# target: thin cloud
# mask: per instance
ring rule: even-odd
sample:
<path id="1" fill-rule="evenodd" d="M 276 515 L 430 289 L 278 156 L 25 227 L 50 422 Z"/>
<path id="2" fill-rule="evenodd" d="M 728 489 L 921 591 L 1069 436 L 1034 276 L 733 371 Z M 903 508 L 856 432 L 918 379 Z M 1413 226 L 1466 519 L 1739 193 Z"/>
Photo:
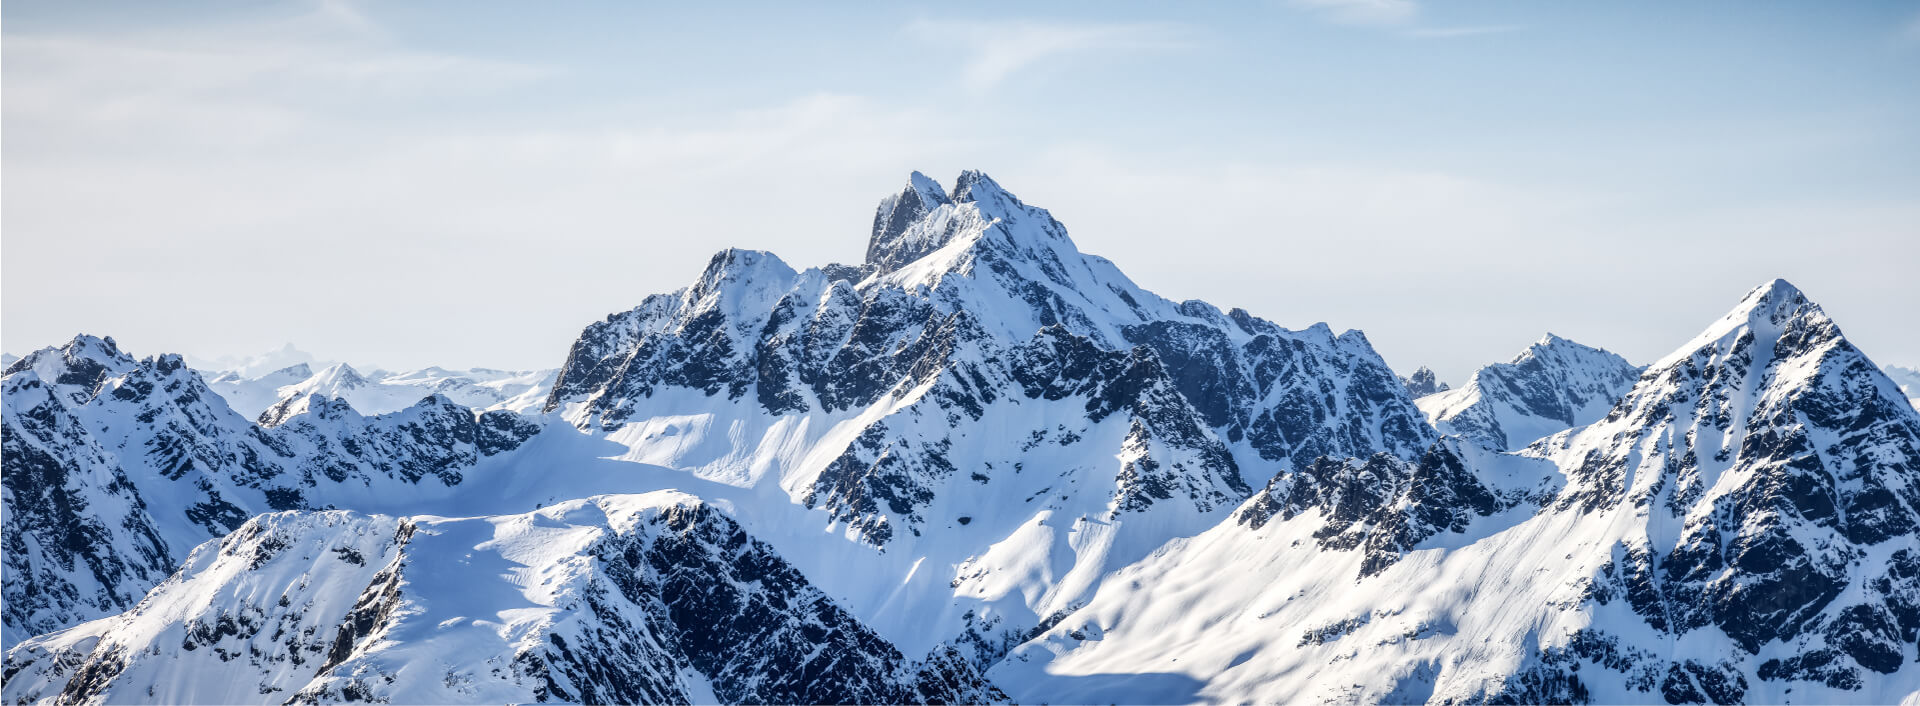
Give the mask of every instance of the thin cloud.
<path id="1" fill-rule="evenodd" d="M 1328 20 L 1343 24 L 1385 26 L 1404 25 L 1414 20 L 1420 11 L 1418 5 L 1411 0 L 1289 0 L 1291 5 L 1314 13 Z"/>
<path id="2" fill-rule="evenodd" d="M 391 110 L 447 97 L 492 94 L 550 76 L 550 69 L 518 63 L 413 49 L 395 43 L 377 26 L 344 2 L 328 2 L 271 17 L 156 30 L 80 31 L 5 34 L 7 100 L 4 112 L 10 128 L 34 129 L 42 138 L 27 150 L 54 154 L 94 142 L 90 139 L 59 140 L 86 130 L 101 130 L 127 148 L 149 148 L 195 137 L 204 144 L 227 145 L 291 133 L 329 112 Z"/>
<path id="3" fill-rule="evenodd" d="M 919 20 L 908 25 L 906 32 L 930 41 L 961 44 L 972 52 L 961 72 L 963 82 L 974 91 L 987 91 L 1014 75 L 1051 59 L 1087 52 L 1175 49 L 1191 46 L 1188 29 L 1178 25 L 1151 23 L 1107 24 L 1003 23 Z"/>
<path id="4" fill-rule="evenodd" d="M 1516 25 L 1486 25 L 1484 26 L 1437 27 L 1411 29 L 1405 32 L 1408 36 L 1431 38 L 1449 38 L 1506 33 L 1521 30 L 1524 26 Z"/>

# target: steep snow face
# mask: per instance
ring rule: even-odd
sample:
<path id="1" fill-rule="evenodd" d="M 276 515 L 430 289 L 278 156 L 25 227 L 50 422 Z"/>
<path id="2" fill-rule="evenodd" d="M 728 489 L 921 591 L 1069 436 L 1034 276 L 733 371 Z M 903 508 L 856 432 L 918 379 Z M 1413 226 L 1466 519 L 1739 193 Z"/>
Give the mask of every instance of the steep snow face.
<path id="1" fill-rule="evenodd" d="M 1450 385 L 1437 379 L 1437 375 L 1428 367 L 1422 366 L 1411 375 L 1400 380 L 1411 396 L 1416 399 L 1451 389 Z"/>
<path id="2" fill-rule="evenodd" d="M 1612 353 L 1548 334 L 1509 362 L 1480 368 L 1465 387 L 1421 397 L 1416 403 L 1441 433 L 1458 434 L 1498 450 L 1513 450 L 1562 430 L 1598 421 L 1637 381 L 1641 368 Z"/>
<path id="3" fill-rule="evenodd" d="M 1107 579 L 1091 601 L 1012 653 L 988 674 L 1018 702 L 1308 702 L 1898 703 L 1920 691 L 1920 541 L 1920 417 L 1811 301 L 1782 281 L 1759 288 L 1705 334 L 1652 367 L 1603 420 L 1544 440 L 1517 456 L 1454 441 L 1417 463 L 1387 458 L 1322 465 L 1277 477 L 1224 524 L 1166 548 Z"/>
<path id="4" fill-rule="evenodd" d="M 457 519 L 368 516 L 345 512 L 279 513 L 256 517 L 225 538 L 199 546 L 173 577 L 125 613 L 30 640 L 6 652 L 4 698 L 11 704 L 57 697 L 62 703 L 304 703 L 362 701 L 421 703 L 564 701 L 594 703 L 988 703 L 1006 698 L 949 649 L 913 660 L 858 622 L 726 515 L 683 493 L 656 493 L 575 500 L 528 514 Z"/>
<path id="5" fill-rule="evenodd" d="M 488 411 L 536 412 L 547 401 L 557 370 L 511 371 L 475 368 L 460 372 L 433 367 L 399 373 L 378 370 L 365 374 L 342 362 L 314 371 L 304 363 L 252 377 L 236 372 L 212 373 L 207 384 L 227 401 L 230 407 L 248 418 L 257 418 L 269 408 L 313 395 L 342 399 L 363 413 L 380 414 L 404 409 L 431 395 L 442 395 L 463 406 Z"/>
<path id="6" fill-rule="evenodd" d="M 80 336 L 62 347 L 43 349 L 9 367 L 0 384 L 0 425 L 6 461 L 4 538 L 6 543 L 3 622 L 5 643 L 125 609 L 168 573 L 188 548 L 227 533 L 258 512 L 356 503 L 371 494 L 418 494 L 421 486 L 452 488 L 478 460 L 516 447 L 538 431 L 537 425 L 508 412 L 475 413 L 437 395 L 389 416 L 363 417 L 342 403 L 321 401 L 277 427 L 261 428 L 235 413 L 176 355 L 134 360 L 108 339 Z"/>
<path id="7" fill-rule="evenodd" d="M 850 540 L 896 556 L 920 557 L 908 590 L 849 604 L 886 633 L 928 636 L 929 615 L 945 615 L 987 635 L 979 652 L 983 665 L 1040 618 L 1078 605 L 1102 576 L 1175 537 L 1194 534 L 1223 519 L 1261 481 L 1324 456 L 1419 458 L 1437 437 L 1393 374 L 1358 331 L 1336 335 L 1324 325 L 1293 332 L 1239 310 L 1224 312 L 1203 302 L 1174 303 L 1139 288 L 1104 259 L 1080 253 L 1048 211 L 1027 205 L 982 173 L 966 172 L 949 193 L 918 174 L 877 209 L 865 264 L 796 271 L 771 254 L 736 250 L 718 253 L 695 284 L 589 326 L 576 342 L 546 407 L 578 427 L 626 447 L 625 459 L 683 469 L 704 480 L 759 490 L 825 513 L 821 520 Z"/>
<path id="8" fill-rule="evenodd" d="M 1895 366 L 1887 366 L 1884 370 L 1889 377 L 1893 380 L 1912 405 L 1920 410 L 1920 369 Z"/>

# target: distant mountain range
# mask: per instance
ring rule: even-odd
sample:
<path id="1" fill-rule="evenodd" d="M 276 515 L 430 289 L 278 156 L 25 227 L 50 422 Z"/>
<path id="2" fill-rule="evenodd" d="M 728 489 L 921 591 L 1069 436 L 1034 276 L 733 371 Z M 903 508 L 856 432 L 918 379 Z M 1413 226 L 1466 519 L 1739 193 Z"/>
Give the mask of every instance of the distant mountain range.
<path id="1" fill-rule="evenodd" d="M 718 252 L 691 284 L 585 326 L 558 371 L 362 371 L 284 351 L 201 371 L 174 354 L 135 358 L 111 338 L 81 336 L 8 363 L 0 385 L 5 467 L 5 702 L 1173 703 L 1177 702 L 1394 703 L 1914 703 L 1920 690 L 1920 427 L 1907 369 L 1878 369 L 1803 292 L 1780 279 L 1762 284 L 1673 353 L 1646 366 L 1552 335 L 1451 389 L 1425 368 L 1400 378 L 1357 330 L 1285 329 L 1244 310 L 1163 298 L 1134 284 L 1109 260 L 1080 252 L 1058 220 L 975 171 L 946 187 L 917 173 L 876 208 L 864 262 L 796 269 L 766 251 Z"/>

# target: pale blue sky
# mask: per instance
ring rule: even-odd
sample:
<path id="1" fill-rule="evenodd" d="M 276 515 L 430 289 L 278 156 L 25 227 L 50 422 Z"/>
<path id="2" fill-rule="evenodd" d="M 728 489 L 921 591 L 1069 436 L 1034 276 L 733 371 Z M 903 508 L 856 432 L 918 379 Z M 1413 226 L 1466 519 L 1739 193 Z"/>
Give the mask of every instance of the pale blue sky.
<path id="1" fill-rule="evenodd" d="M 1361 328 L 1397 369 L 1429 364 L 1456 385 L 1478 364 L 1507 358 L 1548 330 L 1646 362 L 1682 343 L 1763 280 L 1786 276 L 1821 301 L 1868 354 L 1884 364 L 1920 361 L 1920 3 L 1418 3 L 1399 0 L 1315 0 L 1192 6 L 1153 3 L 764 5 L 692 7 L 627 4 L 7 2 L 4 6 L 4 184 L 0 345 L 17 354 L 83 332 L 113 335 L 136 353 L 244 354 L 291 341 L 323 357 L 387 366 L 556 367 L 583 324 L 689 282 L 711 252 L 730 245 L 772 250 L 797 267 L 860 258 L 873 205 L 916 168 L 947 182 L 962 168 L 979 168 L 1066 222 L 1082 249 L 1110 257 L 1142 284 L 1165 295 L 1243 307 L 1285 325 Z"/>

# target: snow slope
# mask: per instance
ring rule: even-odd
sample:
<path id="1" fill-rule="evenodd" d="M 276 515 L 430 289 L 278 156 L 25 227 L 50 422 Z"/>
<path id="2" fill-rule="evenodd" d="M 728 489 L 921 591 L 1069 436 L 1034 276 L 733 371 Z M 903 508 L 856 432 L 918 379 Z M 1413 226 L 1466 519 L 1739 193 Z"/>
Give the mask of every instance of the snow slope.
<path id="1" fill-rule="evenodd" d="M 367 516 L 349 512 L 279 513 L 258 516 L 222 540 L 209 541 L 191 553 L 178 573 L 126 613 L 27 641 L 7 653 L 5 701 L 17 703 L 58 696 L 63 703 L 327 703 L 361 701 L 416 703 L 575 701 L 591 703 L 980 703 L 1004 698 L 950 649 L 911 660 L 847 614 L 764 544 L 747 535 L 731 520 L 689 495 L 667 492 L 577 500 L 521 515 L 463 518 Z"/>
<path id="2" fill-rule="evenodd" d="M 1517 456 L 1456 444 L 1457 469 L 1442 459 L 1354 461 L 1278 477 L 1229 521 L 1193 539 L 1179 540 L 1105 581 L 1094 598 L 988 673 L 1014 700 L 1082 703 L 1277 702 L 1898 703 L 1920 691 L 1920 529 L 1920 418 L 1812 302 L 1778 280 L 1753 292 L 1727 317 L 1651 369 L 1602 421 L 1555 436 Z"/>
<path id="3" fill-rule="evenodd" d="M 1514 450 L 1555 432 L 1593 422 L 1606 413 L 1638 379 L 1640 368 L 1605 350 L 1588 347 L 1549 333 L 1509 362 L 1489 365 L 1477 370 L 1465 386 L 1420 397 L 1416 403 L 1440 432 L 1461 435 L 1497 450 Z"/>

